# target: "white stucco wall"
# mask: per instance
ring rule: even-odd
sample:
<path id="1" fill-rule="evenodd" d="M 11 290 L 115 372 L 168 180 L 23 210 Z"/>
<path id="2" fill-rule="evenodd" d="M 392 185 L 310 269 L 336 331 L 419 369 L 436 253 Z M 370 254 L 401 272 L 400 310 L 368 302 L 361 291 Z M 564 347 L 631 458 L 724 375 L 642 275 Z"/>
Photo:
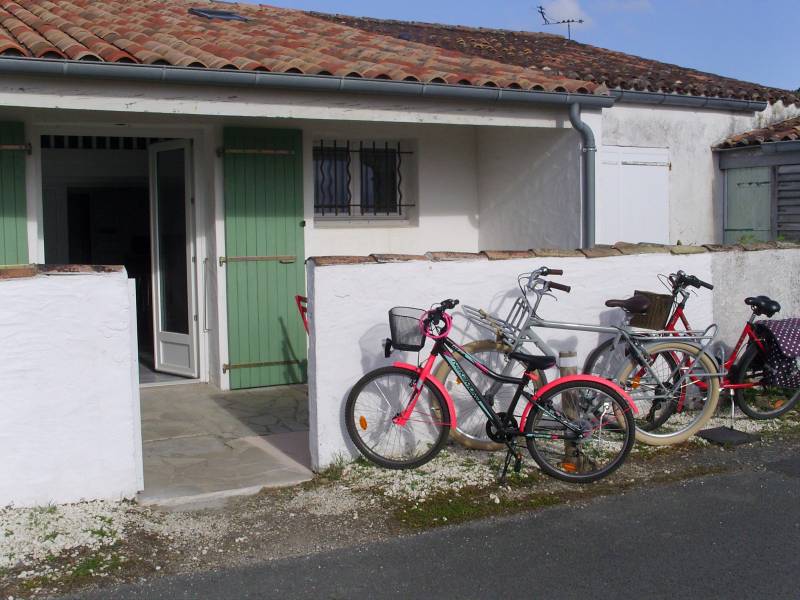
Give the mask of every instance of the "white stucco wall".
<path id="1" fill-rule="evenodd" d="M 343 409 L 350 388 L 365 372 L 401 359 L 416 364 L 417 354 L 396 352 L 389 360 L 383 357 L 381 343 L 389 334 L 387 312 L 393 306 L 426 307 L 445 298 L 454 298 L 504 316 L 519 293 L 515 276 L 543 265 L 564 269 L 565 276 L 551 278 L 572 286 L 572 294 L 554 292 L 559 300 L 545 299 L 539 313 L 547 319 L 609 324 L 619 322 L 621 311 L 604 307 L 605 299 L 630 296 L 635 289 L 664 292 L 655 277 L 682 269 L 716 285 L 714 293 L 700 289 L 687 306 L 688 319 L 697 328 L 717 321 L 721 326 L 721 341 L 733 343 L 750 313 L 742 301 L 746 295 L 767 293 L 784 303 L 783 318 L 800 313 L 796 292 L 800 277 L 800 249 L 756 252 L 707 253 L 690 255 L 648 254 L 595 259 L 575 258 L 540 258 L 500 261 L 431 262 L 423 261 L 389 264 L 364 264 L 317 267 L 308 264 L 311 322 L 309 384 L 312 463 L 322 469 L 340 456 L 356 456 L 345 431 Z M 597 334 L 541 329 L 538 333 L 557 350 L 577 350 L 580 365 L 599 339 Z M 455 339 L 486 339 L 490 334 L 469 324 L 457 309 L 455 321 Z"/>
<path id="2" fill-rule="evenodd" d="M 28 506 L 89 500 L 130 498 L 143 487 L 138 386 L 138 373 L 135 367 L 135 306 L 125 271 L 97 274 L 54 274 L 0 281 L 0 391 L 0 505 Z"/>
<path id="3" fill-rule="evenodd" d="M 603 144 L 613 146 L 625 146 L 669 149 L 671 165 L 669 180 L 670 212 L 670 242 L 675 244 L 679 240 L 685 244 L 715 242 L 721 239 L 721 213 L 722 180 L 711 147 L 730 135 L 747 131 L 800 113 L 800 108 L 793 105 L 785 108 L 782 103 L 770 106 L 762 113 L 751 113 L 688 109 L 676 107 L 644 106 L 618 103 L 611 108 L 603 110 L 602 124 Z"/>
<path id="4" fill-rule="evenodd" d="M 481 250 L 502 249 L 524 249 L 548 247 L 576 248 L 580 246 L 581 204 L 580 136 L 570 127 L 562 129 L 527 129 L 483 128 L 478 131 L 478 194 L 480 209 L 479 246 Z"/>
<path id="5" fill-rule="evenodd" d="M 714 295 L 714 314 L 719 325 L 722 339 L 729 345 L 734 344 L 742 330 L 743 320 L 749 317 L 749 309 L 742 300 L 749 296 L 765 295 L 781 303 L 781 311 L 775 318 L 786 318 L 800 315 L 800 250 L 767 250 L 757 252 L 730 252 L 717 254 L 712 264 L 712 278 L 717 289 Z"/>

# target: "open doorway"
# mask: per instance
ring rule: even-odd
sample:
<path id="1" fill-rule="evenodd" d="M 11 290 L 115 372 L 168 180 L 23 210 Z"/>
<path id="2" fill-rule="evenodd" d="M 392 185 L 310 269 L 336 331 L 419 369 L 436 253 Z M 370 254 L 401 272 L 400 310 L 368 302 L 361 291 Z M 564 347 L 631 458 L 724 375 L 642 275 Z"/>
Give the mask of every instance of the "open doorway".
<path id="1" fill-rule="evenodd" d="M 190 141 L 135 137 L 78 136 L 44 135 L 41 139 L 42 173 L 43 232 L 46 262 L 53 264 L 122 264 L 136 284 L 140 384 L 172 383 L 197 377 L 197 329 L 195 305 L 194 244 L 191 203 Z"/>

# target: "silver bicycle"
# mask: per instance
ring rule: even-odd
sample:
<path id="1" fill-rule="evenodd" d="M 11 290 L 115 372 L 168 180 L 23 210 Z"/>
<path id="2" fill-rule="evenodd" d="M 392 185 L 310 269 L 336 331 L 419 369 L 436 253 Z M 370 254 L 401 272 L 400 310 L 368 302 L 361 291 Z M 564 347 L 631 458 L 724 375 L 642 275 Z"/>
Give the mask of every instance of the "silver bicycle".
<path id="1" fill-rule="evenodd" d="M 622 366 L 613 378 L 632 398 L 639 411 L 635 416 L 637 440 L 652 445 L 667 445 L 684 441 L 700 430 L 715 412 L 719 398 L 720 374 L 715 361 L 707 351 L 716 336 L 717 326 L 713 325 L 701 331 L 656 331 L 636 329 L 629 324 L 633 315 L 646 313 L 650 302 L 643 296 L 607 301 L 605 306 L 622 308 L 626 316 L 623 325 L 611 326 L 546 320 L 538 314 L 540 304 L 545 296 L 554 296 L 553 291 L 569 292 L 571 288 L 544 278 L 564 273 L 560 270 L 543 267 L 517 276 L 521 294 L 504 320 L 475 307 L 463 306 L 464 313 L 471 322 L 493 333 L 494 338 L 464 344 L 464 349 L 495 371 L 510 376 L 519 375 L 517 361 L 508 361 L 509 353 L 518 351 L 526 344 L 533 343 L 544 355 L 557 356 L 557 351 L 536 333 L 538 328 L 597 333 L 614 336 L 618 341 L 614 346 L 621 357 Z M 458 426 L 452 433 L 459 442 L 468 447 L 491 450 L 497 447 L 487 436 L 485 415 L 476 410 L 461 382 L 443 362 L 435 373 L 451 394 L 459 414 Z M 494 403 L 496 411 L 501 412 L 510 402 L 502 389 L 464 361 L 464 368 L 486 397 Z M 538 372 L 532 386 L 546 385 L 546 373 Z"/>

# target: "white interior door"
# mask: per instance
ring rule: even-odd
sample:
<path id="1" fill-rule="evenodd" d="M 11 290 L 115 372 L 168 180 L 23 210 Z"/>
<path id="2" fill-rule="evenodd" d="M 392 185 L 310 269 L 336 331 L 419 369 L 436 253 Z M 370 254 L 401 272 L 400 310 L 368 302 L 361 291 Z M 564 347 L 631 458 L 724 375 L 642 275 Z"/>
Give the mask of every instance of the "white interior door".
<path id="1" fill-rule="evenodd" d="M 154 320 L 155 370 L 190 377 L 198 377 L 197 344 L 197 328 L 195 304 L 194 233 L 192 214 L 192 188 L 191 141 L 181 140 L 154 144 L 149 146 L 149 165 L 151 208 L 151 231 Z"/>
<path id="2" fill-rule="evenodd" d="M 619 241 L 633 243 L 644 242 L 669 244 L 669 150 L 661 148 L 647 148 L 604 146 L 599 153 L 599 161 L 596 200 L 596 242 L 602 244 L 612 244 Z"/>

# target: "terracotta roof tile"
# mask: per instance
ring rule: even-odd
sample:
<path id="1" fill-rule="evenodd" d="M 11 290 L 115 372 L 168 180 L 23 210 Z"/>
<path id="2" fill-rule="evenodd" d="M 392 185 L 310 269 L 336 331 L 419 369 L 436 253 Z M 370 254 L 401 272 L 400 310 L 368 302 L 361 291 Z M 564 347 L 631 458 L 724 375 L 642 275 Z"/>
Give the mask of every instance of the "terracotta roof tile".
<path id="1" fill-rule="evenodd" d="M 793 141 L 800 140 L 800 116 L 773 124 L 767 127 L 757 129 L 733 136 L 729 137 L 716 147 L 720 148 L 728 148 L 754 146 L 767 142 Z"/>
<path id="2" fill-rule="evenodd" d="M 522 65 L 506 64 L 451 49 L 434 47 L 332 22 L 300 11 L 261 5 L 215 3 L 207 0 L 35 0 L 0 0 L 0 55 L 161 64 L 218 69 L 222 68 L 436 82 L 599 94 L 608 93 L 604 85 Z M 189 8 L 208 8 L 230 10 L 248 18 L 246 22 L 211 19 L 189 13 Z"/>
<path id="3" fill-rule="evenodd" d="M 310 12 L 314 17 L 401 39 L 419 42 L 443 49 L 456 50 L 471 56 L 489 59 L 556 77 L 587 81 L 625 90 L 653 91 L 740 99 L 776 101 L 782 100 L 786 103 L 800 103 L 800 97 L 797 93 L 738 80 L 576 42 L 557 35 L 538 32 L 515 31 L 376 19 Z"/>

